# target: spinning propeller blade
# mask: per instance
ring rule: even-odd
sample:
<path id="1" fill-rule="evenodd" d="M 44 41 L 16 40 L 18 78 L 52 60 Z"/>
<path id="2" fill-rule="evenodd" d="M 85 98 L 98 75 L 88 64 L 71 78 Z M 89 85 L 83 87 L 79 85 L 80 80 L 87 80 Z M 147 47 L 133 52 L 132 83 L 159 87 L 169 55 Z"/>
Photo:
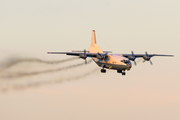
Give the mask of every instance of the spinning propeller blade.
<path id="1" fill-rule="evenodd" d="M 108 52 L 105 53 L 107 54 L 100 54 L 99 52 L 97 58 L 101 60 L 105 60 L 103 61 L 107 62 Z"/>
<path id="2" fill-rule="evenodd" d="M 153 65 L 152 61 L 150 59 L 150 64 Z"/>
<path id="3" fill-rule="evenodd" d="M 144 57 L 144 61 L 142 62 L 149 61 L 152 66 L 153 64 L 151 60 L 150 61 L 151 57 L 148 55 L 147 51 L 145 52 L 146 56 Z"/>
<path id="4" fill-rule="evenodd" d="M 87 64 L 87 62 L 86 57 L 87 59 L 86 53 L 86 49 L 84 49 L 84 56 L 85 64 Z"/>
<path id="5" fill-rule="evenodd" d="M 134 64 L 137 65 L 135 60 L 136 58 L 133 51 L 131 51 L 132 55 L 131 60 L 134 61 Z"/>

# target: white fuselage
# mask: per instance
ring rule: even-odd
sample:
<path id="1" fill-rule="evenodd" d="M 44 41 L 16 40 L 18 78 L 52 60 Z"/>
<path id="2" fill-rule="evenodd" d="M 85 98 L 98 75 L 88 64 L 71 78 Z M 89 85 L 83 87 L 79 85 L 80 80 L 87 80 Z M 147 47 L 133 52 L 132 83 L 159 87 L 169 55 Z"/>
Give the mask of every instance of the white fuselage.
<path id="1" fill-rule="evenodd" d="M 99 67 L 107 68 L 109 69 L 122 70 L 120 71 L 131 70 L 129 69 L 133 66 L 132 65 L 129 59 L 119 54 L 107 54 L 107 59 L 105 60 L 103 59 L 98 59 L 98 57 L 94 57 L 91 58 L 96 62 Z M 96 43 L 95 31 L 93 29 L 92 34 L 91 44 L 89 48 L 89 53 L 99 53 L 99 54 L 101 53 L 102 55 L 103 52 Z M 99 57 L 99 58 L 103 57 L 101 56 Z"/>
<path id="2" fill-rule="evenodd" d="M 108 60 L 107 61 L 96 59 L 98 58 L 92 58 L 99 67 L 102 67 L 110 69 L 121 70 L 131 70 L 129 69 L 133 66 L 132 65 L 129 59 L 120 55 L 113 54 L 109 54 L 108 56 Z"/>

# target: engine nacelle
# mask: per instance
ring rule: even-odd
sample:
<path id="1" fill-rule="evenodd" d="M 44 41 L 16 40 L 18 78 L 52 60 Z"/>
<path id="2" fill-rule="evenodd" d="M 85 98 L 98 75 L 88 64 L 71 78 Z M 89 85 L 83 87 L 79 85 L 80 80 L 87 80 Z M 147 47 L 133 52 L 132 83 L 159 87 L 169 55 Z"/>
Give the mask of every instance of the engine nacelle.
<path id="1" fill-rule="evenodd" d="M 80 54 L 79 57 L 83 59 L 86 59 L 88 57 L 83 54 Z"/>
<path id="2" fill-rule="evenodd" d="M 97 58 L 101 60 L 103 60 L 103 57 L 99 55 L 96 55 Z"/>
<path id="3" fill-rule="evenodd" d="M 109 60 L 109 55 L 105 55 L 104 59 L 107 60 Z"/>
<path id="4" fill-rule="evenodd" d="M 143 56 L 143 59 L 147 61 L 151 60 L 149 59 L 151 58 L 147 56 Z"/>
<path id="5" fill-rule="evenodd" d="M 130 60 L 134 61 L 136 58 L 132 56 L 127 58 L 131 59 Z"/>
<path id="6" fill-rule="evenodd" d="M 97 58 L 100 60 L 108 61 L 109 59 L 109 55 L 101 55 L 103 56 L 99 55 L 96 55 L 96 59 Z"/>

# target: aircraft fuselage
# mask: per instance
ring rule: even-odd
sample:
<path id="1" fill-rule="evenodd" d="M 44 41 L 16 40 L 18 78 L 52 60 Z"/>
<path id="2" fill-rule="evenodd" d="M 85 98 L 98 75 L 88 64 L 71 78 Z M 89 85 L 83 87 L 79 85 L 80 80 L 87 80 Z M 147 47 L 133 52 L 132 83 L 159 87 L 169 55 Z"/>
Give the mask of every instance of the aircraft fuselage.
<path id="1" fill-rule="evenodd" d="M 100 67 L 102 67 L 110 69 L 121 70 L 131 70 L 129 69 L 133 66 L 132 65 L 129 59 L 120 55 L 118 55 L 112 54 L 114 55 L 109 55 L 107 61 L 96 59 L 98 58 L 92 58 L 96 64 Z"/>

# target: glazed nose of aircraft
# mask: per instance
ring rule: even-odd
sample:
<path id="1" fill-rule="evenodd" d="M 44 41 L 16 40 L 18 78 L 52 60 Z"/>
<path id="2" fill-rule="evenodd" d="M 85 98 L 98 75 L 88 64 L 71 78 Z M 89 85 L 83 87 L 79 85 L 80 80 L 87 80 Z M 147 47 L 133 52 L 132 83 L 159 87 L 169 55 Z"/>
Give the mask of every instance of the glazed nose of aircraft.
<path id="1" fill-rule="evenodd" d="M 131 62 L 129 61 L 127 64 L 128 69 L 130 69 L 132 66 Z"/>

